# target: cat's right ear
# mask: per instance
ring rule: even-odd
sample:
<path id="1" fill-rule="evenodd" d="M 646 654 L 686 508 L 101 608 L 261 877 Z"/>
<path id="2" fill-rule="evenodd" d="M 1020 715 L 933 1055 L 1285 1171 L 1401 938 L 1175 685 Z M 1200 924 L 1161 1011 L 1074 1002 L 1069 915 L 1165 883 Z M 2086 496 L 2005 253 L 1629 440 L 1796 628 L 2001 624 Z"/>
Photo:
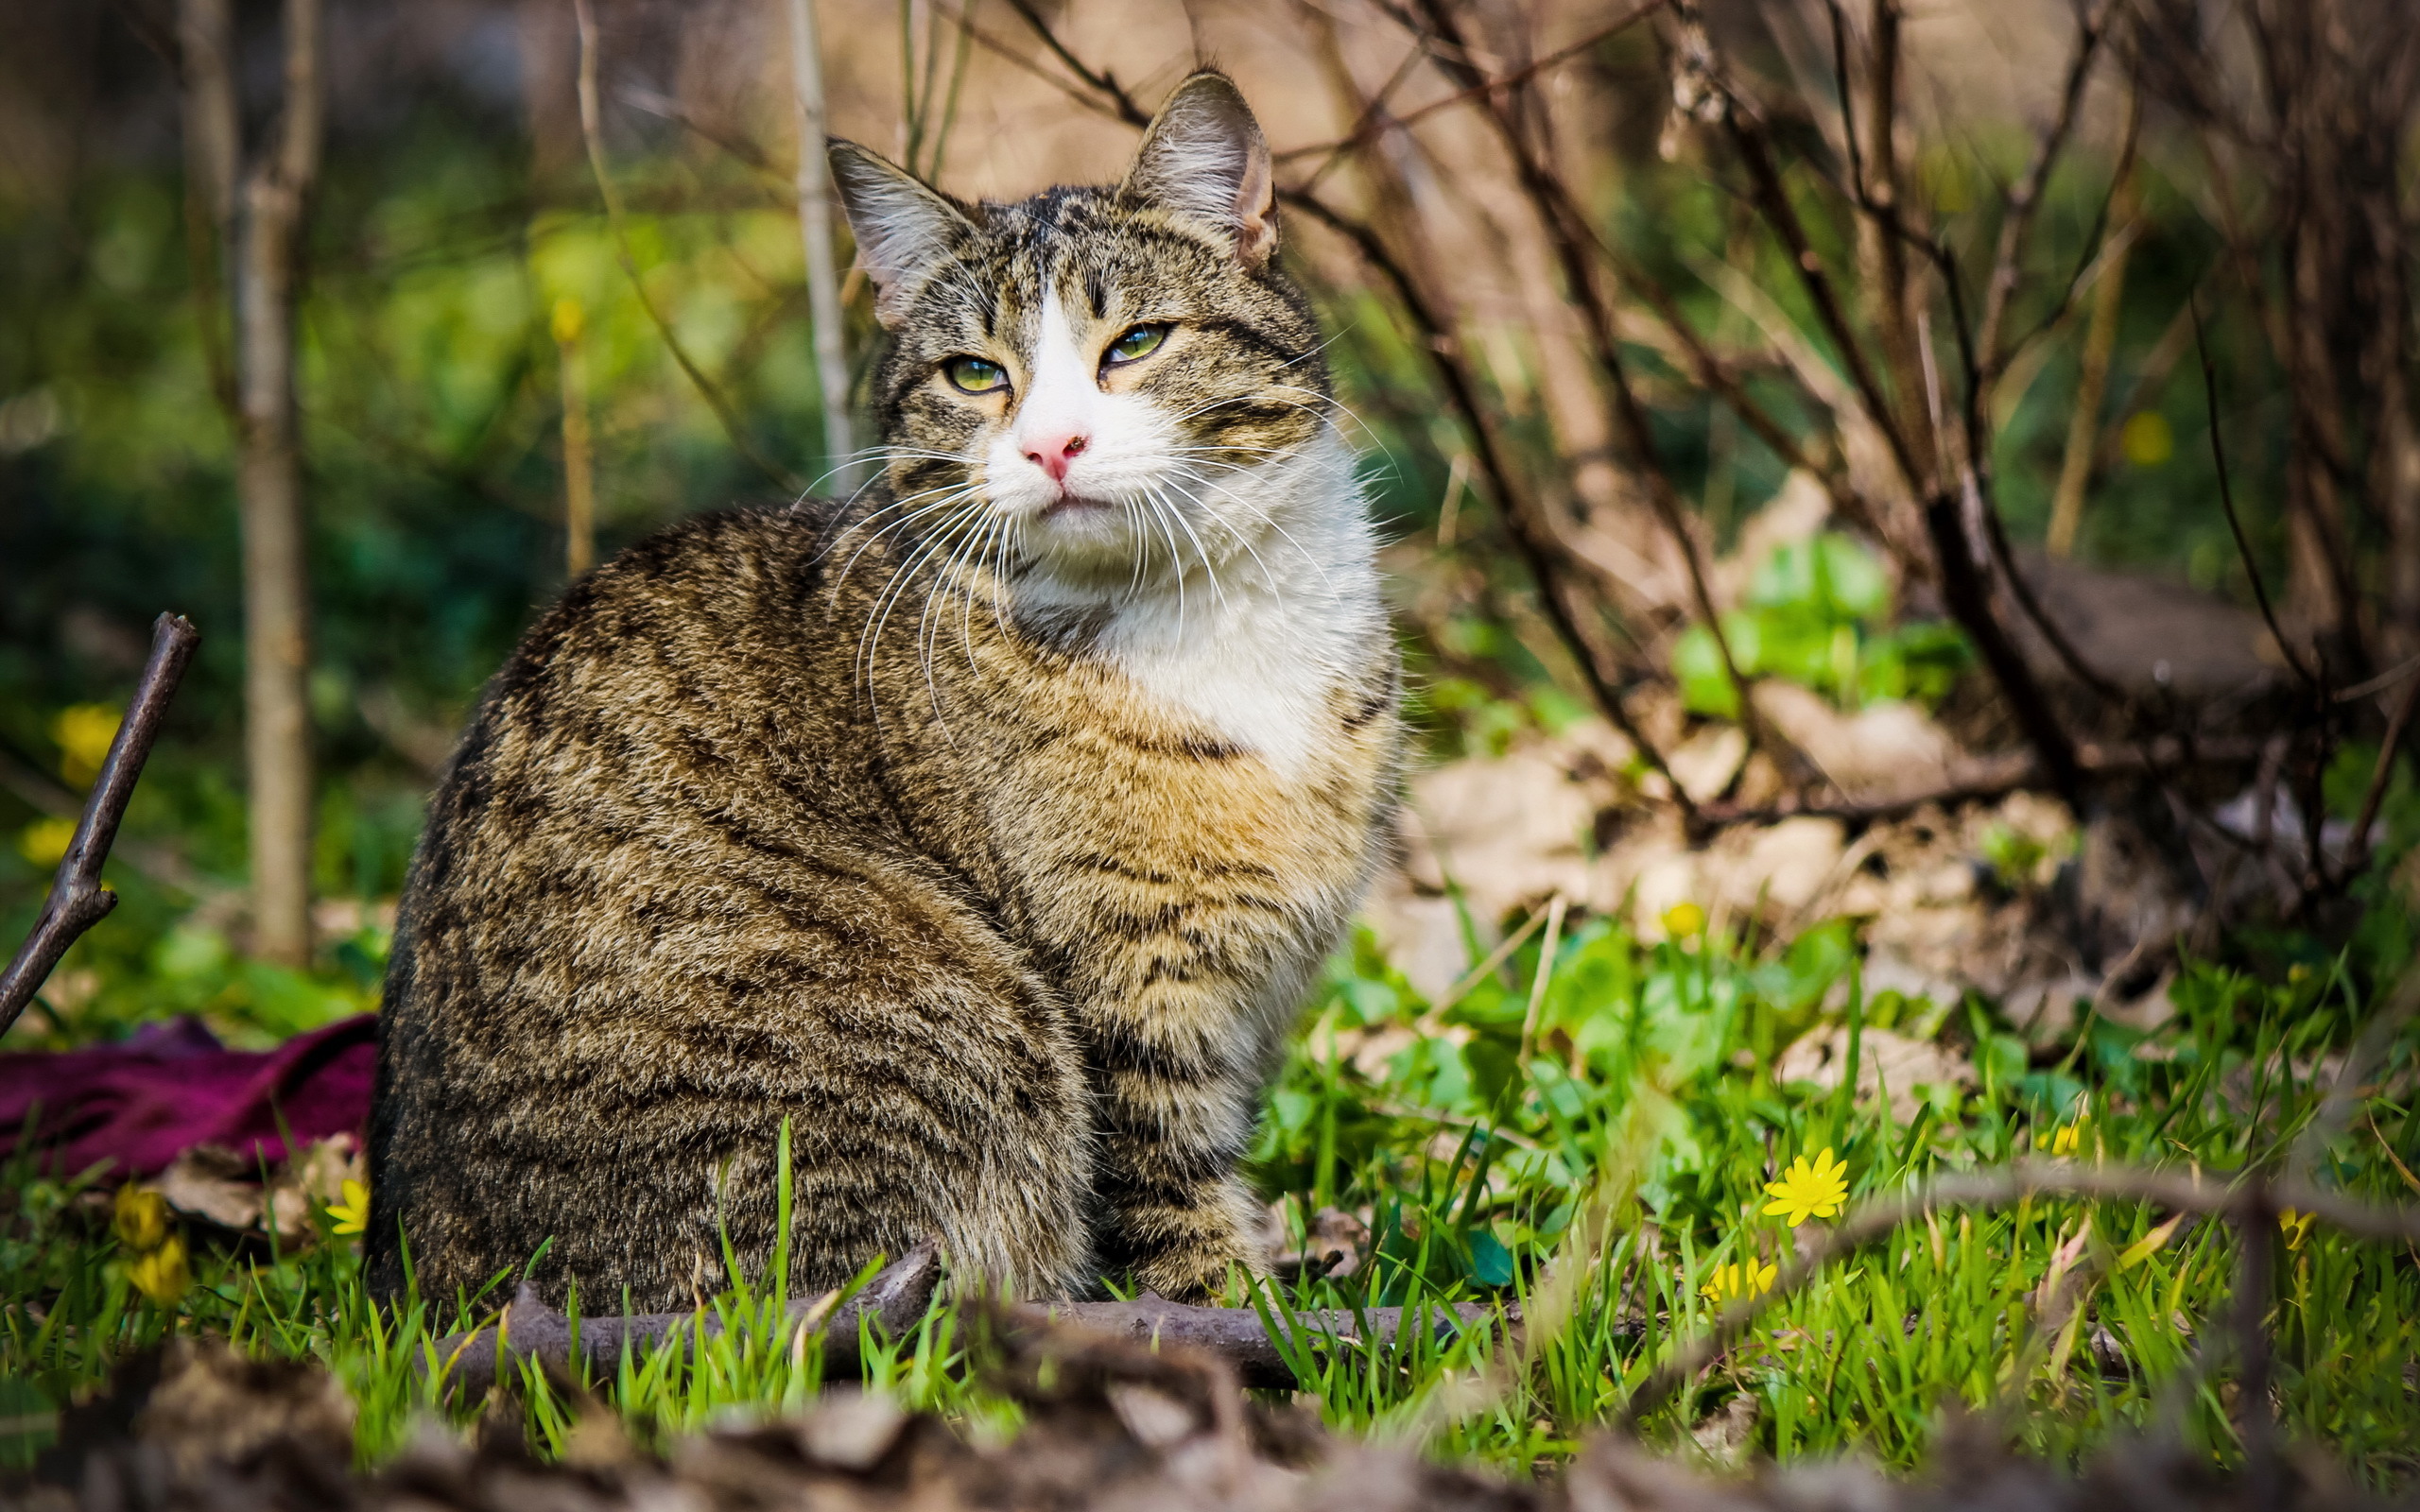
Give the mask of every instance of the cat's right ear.
<path id="1" fill-rule="evenodd" d="M 903 169 L 872 151 L 843 139 L 831 139 L 827 151 L 833 179 L 857 247 L 857 263 L 875 287 L 875 318 L 886 329 L 896 329 L 905 318 L 908 301 L 927 274 L 976 232 L 972 223 L 957 206 Z"/>

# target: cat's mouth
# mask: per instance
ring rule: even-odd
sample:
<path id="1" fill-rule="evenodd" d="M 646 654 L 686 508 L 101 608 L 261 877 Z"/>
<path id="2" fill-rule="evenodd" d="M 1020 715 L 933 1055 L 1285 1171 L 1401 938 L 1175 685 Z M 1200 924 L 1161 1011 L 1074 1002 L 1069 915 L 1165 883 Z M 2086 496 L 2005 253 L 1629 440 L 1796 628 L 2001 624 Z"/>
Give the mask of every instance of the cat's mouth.
<path id="1" fill-rule="evenodd" d="M 1040 510 L 1040 519 L 1048 520 L 1064 516 L 1083 517 L 1112 511 L 1115 507 L 1106 501 L 1070 493 L 1064 493 Z"/>

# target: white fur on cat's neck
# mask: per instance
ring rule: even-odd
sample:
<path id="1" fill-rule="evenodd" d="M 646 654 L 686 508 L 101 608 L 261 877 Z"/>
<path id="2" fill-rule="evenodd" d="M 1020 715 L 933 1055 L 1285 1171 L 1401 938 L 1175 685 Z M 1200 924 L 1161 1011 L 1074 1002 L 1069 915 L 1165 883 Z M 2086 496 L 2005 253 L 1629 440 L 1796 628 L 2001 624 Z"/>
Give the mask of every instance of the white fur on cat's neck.
<path id="1" fill-rule="evenodd" d="M 1230 744 L 1255 753 L 1285 777 L 1300 775 L 1321 737 L 1336 724 L 1329 696 L 1369 655 L 1370 639 L 1383 627 L 1370 540 L 1349 451 L 1331 429 L 1302 454 L 1271 462 L 1226 484 L 1266 509 L 1286 532 L 1266 531 L 1249 553 L 1238 553 L 1217 570 L 1217 588 L 1201 573 L 1117 605 L 1098 644 L 1147 691 L 1202 720 Z"/>
<path id="2" fill-rule="evenodd" d="M 1047 297 L 1029 369 L 1041 380 L 1025 400 L 1059 428 L 1072 419 L 1091 434 L 1093 446 L 1067 473 L 1071 489 L 1096 474 L 1104 496 L 1132 491 L 1137 480 L 1157 481 L 1165 500 L 1181 500 L 1191 526 L 1159 524 L 1176 564 L 1136 581 L 1091 575 L 1078 581 L 1050 572 L 1048 552 L 1038 553 L 1018 596 L 1030 607 L 1107 611 L 1094 646 L 1158 701 L 1206 725 L 1224 743 L 1257 755 L 1285 778 L 1299 776 L 1335 718 L 1330 696 L 1368 656 L 1372 637 L 1385 633 L 1370 532 L 1350 450 L 1331 425 L 1302 449 L 1240 470 L 1185 465 L 1176 426 L 1140 395 L 1103 395 L 1090 378 L 1098 364 L 1078 351 L 1055 291 Z M 1031 489 L 1023 455 L 1001 446 L 988 458 L 995 500 Z"/>

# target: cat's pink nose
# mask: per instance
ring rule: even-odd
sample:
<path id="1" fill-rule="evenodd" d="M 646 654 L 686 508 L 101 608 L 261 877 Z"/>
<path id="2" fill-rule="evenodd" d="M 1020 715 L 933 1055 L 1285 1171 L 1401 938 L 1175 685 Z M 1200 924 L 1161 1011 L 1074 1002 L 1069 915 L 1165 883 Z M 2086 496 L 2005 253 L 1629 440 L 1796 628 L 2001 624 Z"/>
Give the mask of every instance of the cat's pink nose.
<path id="1" fill-rule="evenodd" d="M 1054 482 L 1063 482 L 1073 458 L 1082 453 L 1089 444 L 1089 437 L 1080 433 L 1062 435 L 1028 444 L 1025 452 L 1027 457 L 1045 472 Z"/>

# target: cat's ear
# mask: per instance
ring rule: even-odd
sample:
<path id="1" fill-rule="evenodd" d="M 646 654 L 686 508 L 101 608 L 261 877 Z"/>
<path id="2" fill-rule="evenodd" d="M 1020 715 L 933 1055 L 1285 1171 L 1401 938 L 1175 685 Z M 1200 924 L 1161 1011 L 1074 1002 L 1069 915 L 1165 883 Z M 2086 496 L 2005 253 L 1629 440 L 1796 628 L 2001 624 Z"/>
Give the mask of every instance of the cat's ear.
<path id="1" fill-rule="evenodd" d="M 1169 96 L 1151 124 L 1121 186 L 1122 194 L 1164 206 L 1216 229 L 1232 244 L 1237 262 L 1250 271 L 1265 265 L 1278 244 L 1273 175 L 1270 150 L 1254 117 L 1235 84 L 1219 72 L 1202 71 L 1190 77 Z"/>
<path id="2" fill-rule="evenodd" d="M 857 263 L 875 287 L 875 317 L 884 327 L 895 329 L 905 318 L 908 301 L 929 271 L 976 232 L 974 225 L 958 206 L 880 155 L 846 140 L 831 139 L 828 153 L 832 176 L 857 248 Z"/>

